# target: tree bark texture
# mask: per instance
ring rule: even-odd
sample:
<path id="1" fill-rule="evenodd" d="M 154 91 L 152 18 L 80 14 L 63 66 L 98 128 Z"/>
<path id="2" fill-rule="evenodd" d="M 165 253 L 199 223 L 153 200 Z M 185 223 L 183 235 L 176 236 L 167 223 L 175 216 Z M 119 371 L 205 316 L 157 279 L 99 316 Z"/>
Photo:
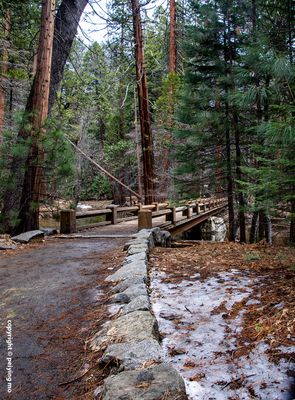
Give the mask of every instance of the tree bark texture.
<path id="1" fill-rule="evenodd" d="M 259 216 L 258 227 L 258 241 L 260 241 L 264 239 L 265 237 L 265 214 L 264 210 L 260 210 L 258 216 Z"/>
<path id="2" fill-rule="evenodd" d="M 234 206 L 233 185 L 232 169 L 231 152 L 230 135 L 230 131 L 228 127 L 226 127 L 226 148 L 227 170 L 227 190 L 228 204 L 229 226 L 229 241 L 234 241 L 235 239 L 235 231 L 234 210 Z"/>
<path id="3" fill-rule="evenodd" d="M 234 109 L 233 113 L 234 131 L 235 137 L 236 159 L 236 176 L 238 181 L 242 181 L 241 160 L 240 134 L 237 113 Z M 245 202 L 244 195 L 242 191 L 239 183 L 237 184 L 238 194 L 239 210 L 238 214 L 239 216 L 240 238 L 240 242 L 246 243 L 246 232 L 245 211 L 244 213 L 245 207 Z"/>
<path id="4" fill-rule="evenodd" d="M 235 222 L 234 207 L 233 184 L 232 167 L 231 144 L 230 126 L 229 115 L 228 92 L 228 85 L 226 82 L 225 87 L 225 133 L 226 155 L 226 163 L 227 185 L 228 208 L 229 224 L 229 241 L 235 241 Z M 226 29 L 226 16 L 224 16 L 224 31 L 223 35 L 224 55 L 224 64 L 226 73 L 229 74 L 229 46 Z"/>
<path id="5" fill-rule="evenodd" d="M 290 241 L 291 243 L 295 243 L 295 200 L 291 200 L 291 214 L 290 231 Z"/>
<path id="6" fill-rule="evenodd" d="M 80 18 L 87 4 L 88 0 L 63 0 L 58 9 L 55 19 L 54 34 L 53 49 L 51 73 L 49 104 L 49 113 L 54 103 L 57 91 L 63 75 L 64 67 L 68 58 L 78 27 Z"/>
<path id="7" fill-rule="evenodd" d="M 170 39 L 169 44 L 169 72 L 172 73 L 176 73 L 177 65 L 177 52 L 176 31 L 176 1 L 174 0 L 170 0 L 170 31 L 169 35 Z"/>
<path id="8" fill-rule="evenodd" d="M 141 200 L 142 198 L 142 192 L 143 194 L 142 188 L 142 184 L 141 163 L 141 150 L 140 146 L 138 129 L 137 110 L 137 102 L 136 91 L 134 88 L 134 138 L 136 146 L 137 167 L 137 174 L 138 192 L 140 196 Z"/>
<path id="9" fill-rule="evenodd" d="M 8 58 L 9 40 L 10 28 L 11 24 L 10 17 L 10 11 L 11 10 L 7 9 L 5 15 L 5 23 L 2 52 L 2 58 L 0 66 L 0 123 L 0 144 L 3 139 L 3 133 L 5 113 L 5 105 L 6 89 L 8 80 L 7 76 L 8 68 Z"/>
<path id="10" fill-rule="evenodd" d="M 59 84 L 62 78 L 64 67 L 72 45 L 77 29 L 81 15 L 87 3 L 87 0 L 63 0 L 60 5 L 55 18 L 54 31 L 53 47 L 51 71 L 49 101 L 48 106 L 49 112 L 53 105 Z M 9 233 L 15 233 L 15 221 L 19 213 L 23 199 L 23 192 L 25 171 L 27 167 L 29 148 L 28 140 L 30 136 L 30 132 L 22 127 L 18 134 L 18 143 L 24 146 L 22 153 L 14 156 L 11 162 L 10 169 L 10 187 L 6 188 L 3 200 L 1 227 L 1 231 Z M 31 115 L 33 107 L 34 87 L 34 82 L 27 100 L 25 111 L 25 115 Z M 19 226 L 17 230 L 22 229 Z"/>
<path id="11" fill-rule="evenodd" d="M 154 200 L 154 165 L 153 144 L 151 124 L 149 107 L 147 81 L 144 60 L 143 38 L 140 13 L 140 8 L 138 0 L 131 0 L 132 13 L 133 17 L 134 43 L 135 51 L 134 49 L 135 56 L 137 85 L 139 109 L 139 113 L 142 145 L 143 165 L 143 179 L 145 204 L 151 204 Z"/>
<path id="12" fill-rule="evenodd" d="M 43 180 L 44 174 L 43 168 L 44 158 L 43 140 L 45 135 L 44 124 L 48 114 L 48 105 L 50 84 L 52 53 L 54 26 L 54 16 L 55 0 L 45 0 L 42 5 L 41 27 L 37 55 L 37 67 L 32 89 L 32 106 L 30 119 L 31 125 L 31 146 L 26 165 L 21 201 L 21 205 L 18 217 L 19 221 L 15 229 L 17 233 L 39 228 L 39 204 L 44 186 Z"/>
<path id="13" fill-rule="evenodd" d="M 256 239 L 257 229 L 258 211 L 254 211 L 252 217 L 252 219 L 250 231 L 250 235 L 249 242 L 251 243 L 255 243 Z"/>

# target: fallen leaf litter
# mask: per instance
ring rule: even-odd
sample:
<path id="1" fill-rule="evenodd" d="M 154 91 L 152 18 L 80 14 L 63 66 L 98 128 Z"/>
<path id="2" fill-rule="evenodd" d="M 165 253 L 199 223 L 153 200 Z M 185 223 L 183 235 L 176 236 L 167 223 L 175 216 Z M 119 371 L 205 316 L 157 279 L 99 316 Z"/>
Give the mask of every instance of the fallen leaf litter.
<path id="1" fill-rule="evenodd" d="M 263 245 L 244 245 L 228 243 L 205 242 L 179 249 L 155 249 L 150 259 L 151 283 L 153 309 L 159 324 L 167 359 L 179 370 L 186 382 L 189 399 L 227 399 L 231 400 L 252 399 L 284 400 L 291 398 L 294 363 L 294 317 L 295 303 L 294 294 L 295 272 L 291 268 L 294 262 L 295 249 L 285 247 L 270 247 Z"/>

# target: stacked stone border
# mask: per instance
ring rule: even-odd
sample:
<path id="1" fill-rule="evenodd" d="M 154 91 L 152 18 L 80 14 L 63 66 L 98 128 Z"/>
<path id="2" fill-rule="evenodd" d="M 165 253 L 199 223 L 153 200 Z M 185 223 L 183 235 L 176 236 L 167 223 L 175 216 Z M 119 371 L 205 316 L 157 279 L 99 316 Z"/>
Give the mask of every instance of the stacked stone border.
<path id="1" fill-rule="evenodd" d="M 134 239 L 125 244 L 124 249 L 128 251 L 121 268 L 105 280 L 115 283 L 112 289 L 112 302 L 122 306 L 115 319 L 105 323 L 100 331 L 95 334 L 91 341 L 90 346 L 93 351 L 105 350 L 101 361 L 116 366 L 116 374 L 110 376 L 105 380 L 102 392 L 97 394 L 101 400 L 183 400 L 187 399 L 183 378 L 165 359 L 160 343 L 158 323 L 152 312 L 149 296 L 148 256 L 154 246 L 170 247 L 171 243 L 171 237 L 169 232 L 160 230 L 160 228 L 144 229 L 138 232 Z"/>

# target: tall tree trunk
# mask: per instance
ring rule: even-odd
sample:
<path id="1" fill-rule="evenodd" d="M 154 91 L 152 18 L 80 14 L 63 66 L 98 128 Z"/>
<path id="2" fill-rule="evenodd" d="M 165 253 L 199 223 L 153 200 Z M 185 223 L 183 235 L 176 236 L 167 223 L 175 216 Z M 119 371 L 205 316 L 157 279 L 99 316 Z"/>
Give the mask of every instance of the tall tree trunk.
<path id="1" fill-rule="evenodd" d="M 137 166 L 137 176 L 138 188 L 138 192 L 142 200 L 142 191 L 141 172 L 141 155 L 138 130 L 137 110 L 137 104 L 136 91 L 134 87 L 134 132 L 135 138 L 134 136 L 136 146 Z"/>
<path id="2" fill-rule="evenodd" d="M 265 212 L 262 210 L 260 210 L 258 214 L 259 219 L 258 224 L 258 241 L 260 241 L 264 239 L 265 237 Z"/>
<path id="3" fill-rule="evenodd" d="M 236 160 L 236 176 L 237 180 L 241 182 L 242 178 L 241 163 L 240 133 L 240 127 L 237 109 L 234 104 L 232 107 L 233 127 L 235 140 Z M 236 183 L 236 187 L 238 191 L 238 200 L 239 206 L 238 217 L 240 232 L 240 242 L 245 243 L 246 241 L 246 232 L 245 215 L 244 211 L 245 207 L 245 202 L 243 193 L 241 190 L 240 183 Z M 230 69 L 232 84 L 234 91 L 236 88 L 235 78 L 234 71 L 234 60 L 236 49 L 236 35 L 237 34 L 233 33 L 234 42 L 232 45 L 231 36 L 231 27 L 229 21 L 228 24 L 229 48 Z M 233 31 L 236 32 L 235 25 Z"/>
<path id="4" fill-rule="evenodd" d="M 54 102 L 58 86 L 62 78 L 64 66 L 70 51 L 77 29 L 81 15 L 87 3 L 87 0 L 62 0 L 55 18 L 53 47 L 50 85 L 50 91 L 48 109 L 50 110 Z M 3 198 L 3 207 L 1 211 L 2 218 L 1 221 L 1 231 L 9 233 L 14 232 L 15 221 L 18 216 L 21 205 L 23 193 L 25 171 L 27 167 L 29 148 L 28 140 L 30 136 L 30 132 L 23 127 L 20 130 L 17 138 L 19 145 L 23 146 L 22 152 L 13 156 L 10 167 L 10 187 L 6 188 Z M 34 84 L 32 84 L 25 109 L 26 115 L 30 115 L 33 108 Z"/>
<path id="5" fill-rule="evenodd" d="M 250 231 L 250 235 L 249 242 L 251 243 L 255 243 L 256 239 L 257 228 L 258 212 L 259 211 L 254 211 L 252 217 L 252 219 Z"/>
<path id="6" fill-rule="evenodd" d="M 57 12 L 55 19 L 54 30 L 53 52 L 52 56 L 51 79 L 50 84 L 49 107 L 49 113 L 54 103 L 57 91 L 63 75 L 64 67 L 68 58 L 78 27 L 81 16 L 89 0 L 62 0 Z"/>
<path id="7" fill-rule="evenodd" d="M 169 72 L 172 73 L 176 73 L 177 67 L 177 53 L 176 32 L 176 1 L 174 0 L 170 0 L 170 27 L 169 38 L 170 36 L 169 45 Z"/>
<path id="8" fill-rule="evenodd" d="M 291 200 L 291 215 L 290 232 L 290 241 L 291 243 L 295 243 L 295 199 Z"/>
<path id="9" fill-rule="evenodd" d="M 269 215 L 265 215 L 265 237 L 268 244 L 272 244 L 272 228 L 271 217 Z"/>
<path id="10" fill-rule="evenodd" d="M 228 206 L 229 226 L 229 240 L 234 242 L 235 238 L 235 222 L 234 207 L 233 184 L 232 168 L 231 149 L 230 126 L 229 115 L 228 92 L 228 83 L 225 83 L 225 125 L 226 123 L 225 132 L 226 149 L 227 187 Z M 229 76 L 229 64 L 228 66 L 229 58 L 229 46 L 226 29 L 226 16 L 224 16 L 224 31 L 223 35 L 224 55 L 224 59 L 225 73 Z"/>
<path id="11" fill-rule="evenodd" d="M 54 16 L 55 0 L 45 0 L 42 5 L 41 26 L 37 56 L 37 68 L 32 90 L 31 135 L 32 141 L 30 153 L 27 162 L 22 194 L 20 211 L 18 216 L 19 222 L 16 228 L 16 233 L 39 228 L 39 205 L 44 185 L 43 181 L 44 177 L 44 155 L 43 142 L 45 133 L 44 128 L 44 124 L 48 114 L 48 104 L 50 84 L 53 39 L 54 29 Z"/>
<path id="12" fill-rule="evenodd" d="M 231 153 L 230 132 L 230 131 L 228 126 L 226 126 L 226 149 L 227 171 L 227 190 L 228 204 L 229 226 L 229 240 L 234 242 L 235 238 L 235 231 L 234 208 L 233 185 L 232 168 Z M 228 115 L 225 117 L 228 118 Z"/>
<path id="13" fill-rule="evenodd" d="M 288 5 L 287 3 L 288 9 L 288 43 L 289 55 L 289 59 L 291 66 L 293 63 L 293 57 L 294 45 L 293 47 L 294 42 L 293 38 L 294 30 L 294 3 L 292 6 L 292 1 L 290 0 L 288 0 Z"/>
<path id="14" fill-rule="evenodd" d="M 147 82 L 144 59 L 143 39 L 140 12 L 140 8 L 138 0 L 131 0 L 132 13 L 133 17 L 134 42 L 135 50 L 136 75 L 137 81 L 138 98 L 139 108 L 139 112 L 142 144 L 143 166 L 143 179 L 145 204 L 151 204 L 154 200 L 154 164 L 153 145 L 151 124 L 149 107 Z"/>
<path id="15" fill-rule="evenodd" d="M 11 10 L 7 9 L 5 15 L 5 25 L 3 39 L 3 43 L 2 58 L 0 66 L 0 123 L 0 143 L 2 142 L 3 138 L 4 119 L 5 115 L 5 105 L 6 89 L 8 80 L 7 76 L 8 68 L 8 60 L 9 38 L 11 21 L 10 20 L 10 11 Z"/>
<path id="16" fill-rule="evenodd" d="M 236 175 L 238 181 L 242 181 L 241 160 L 240 136 L 237 112 L 234 109 L 233 113 L 234 131 L 235 137 L 236 159 Z M 245 202 L 244 195 L 242 191 L 239 183 L 237 183 L 238 194 L 239 210 L 239 214 L 238 212 L 239 217 L 240 237 L 240 242 L 246 243 L 246 234 L 245 211 Z"/>

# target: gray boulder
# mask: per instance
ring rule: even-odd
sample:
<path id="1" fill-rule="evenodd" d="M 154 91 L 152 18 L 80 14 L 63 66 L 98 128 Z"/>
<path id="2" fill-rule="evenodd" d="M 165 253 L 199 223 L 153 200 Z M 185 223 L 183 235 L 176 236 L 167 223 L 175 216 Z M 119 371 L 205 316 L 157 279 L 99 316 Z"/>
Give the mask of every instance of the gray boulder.
<path id="1" fill-rule="evenodd" d="M 107 277 L 105 281 L 109 281 L 114 282 L 126 279 L 136 277 L 140 277 L 143 279 L 145 279 L 147 275 L 147 265 L 145 261 L 140 261 L 136 262 L 132 262 L 127 264 L 125 264 L 117 271 L 113 274 Z"/>
<path id="2" fill-rule="evenodd" d="M 137 238 L 125 243 L 123 250 L 128 250 L 129 247 L 133 245 L 138 246 L 149 246 L 149 241 L 147 239 L 141 238 Z"/>
<path id="3" fill-rule="evenodd" d="M 108 344 L 117 343 L 136 342 L 144 340 L 158 339 L 159 336 L 157 320 L 147 311 L 137 311 L 122 316 L 111 322 L 104 325 L 101 331 L 95 334 L 90 343 L 90 347 L 95 351 L 105 348 Z"/>
<path id="4" fill-rule="evenodd" d="M 160 344 L 155 340 L 145 340 L 140 342 L 130 343 L 121 343 L 113 344 L 109 345 L 102 358 L 102 362 L 108 363 L 113 361 L 121 370 L 131 370 L 142 367 L 148 363 L 158 363 L 162 361 L 162 350 Z"/>
<path id="5" fill-rule="evenodd" d="M 58 233 L 57 229 L 51 228 L 40 228 L 40 231 L 44 232 L 45 237 L 46 236 L 50 236 L 54 235 Z"/>
<path id="6" fill-rule="evenodd" d="M 146 251 L 143 251 L 143 252 L 132 254 L 134 255 L 129 255 L 126 257 L 125 258 L 123 264 L 128 264 L 134 262 L 140 262 L 142 261 L 147 262 L 147 255 Z"/>
<path id="7" fill-rule="evenodd" d="M 130 298 L 127 294 L 121 293 L 117 293 L 110 298 L 111 303 L 129 303 L 131 299 Z"/>
<path id="8" fill-rule="evenodd" d="M 128 247 L 128 252 L 127 250 L 128 255 L 131 255 L 143 252 L 147 254 L 148 254 L 149 249 L 148 245 L 144 243 L 139 243 L 141 244 L 133 244 Z"/>
<path id="9" fill-rule="evenodd" d="M 117 293 L 122 292 L 132 285 L 143 284 L 145 283 L 145 279 L 141 276 L 133 276 L 135 277 L 128 278 L 120 282 L 111 289 L 112 294 L 113 293 Z"/>
<path id="10" fill-rule="evenodd" d="M 129 287 L 123 292 L 123 294 L 128 296 L 131 300 L 141 295 L 147 295 L 147 289 L 145 284 L 137 284 Z"/>
<path id="11" fill-rule="evenodd" d="M 182 378 L 175 369 L 167 364 L 161 364 L 152 367 L 134 371 L 123 372 L 115 376 L 111 376 L 105 380 L 105 385 L 102 394 L 102 400 L 161 400 L 165 399 L 170 400 L 183 400 L 187 399 L 184 382 Z"/>
<path id="12" fill-rule="evenodd" d="M 171 247 L 171 235 L 169 231 L 162 230 L 158 227 L 153 229 L 153 234 L 155 245 L 161 247 Z"/>
<path id="13" fill-rule="evenodd" d="M 147 295 L 139 295 L 129 302 L 123 309 L 123 314 L 127 314 L 136 311 L 149 311 L 151 307 L 150 308 L 150 304 L 149 299 Z"/>
<path id="14" fill-rule="evenodd" d="M 40 240 L 44 238 L 44 232 L 40 230 L 32 230 L 34 231 L 29 231 L 13 237 L 11 239 L 15 241 L 16 242 L 23 243 L 27 243 L 34 240 Z"/>
<path id="15" fill-rule="evenodd" d="M 14 250 L 18 247 L 16 245 L 6 244 L 0 242 L 0 250 Z"/>

